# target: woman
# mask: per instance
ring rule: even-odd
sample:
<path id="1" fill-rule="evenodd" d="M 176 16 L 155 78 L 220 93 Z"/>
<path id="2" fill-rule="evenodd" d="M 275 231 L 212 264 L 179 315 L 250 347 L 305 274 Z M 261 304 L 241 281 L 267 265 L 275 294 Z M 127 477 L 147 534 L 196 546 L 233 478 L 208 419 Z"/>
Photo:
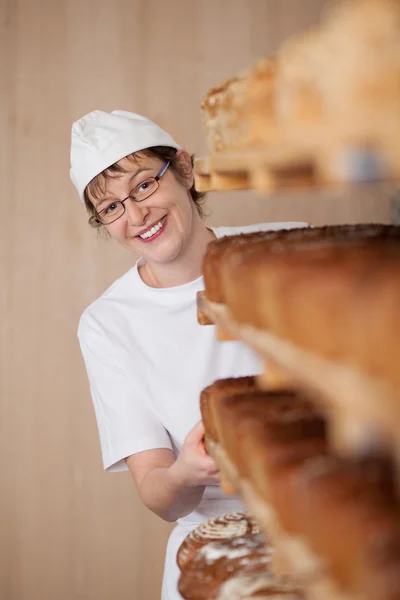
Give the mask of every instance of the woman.
<path id="1" fill-rule="evenodd" d="M 261 364 L 253 352 L 238 342 L 219 343 L 215 338 L 213 327 L 200 327 L 196 319 L 196 292 L 202 289 L 201 266 L 207 245 L 213 238 L 245 231 L 306 225 L 297 223 L 273 224 L 243 228 L 207 228 L 201 218 L 201 196 L 194 190 L 191 157 L 169 135 L 154 123 L 136 114 L 120 111 L 109 113 L 94 111 L 73 124 L 72 132 L 71 163 L 71 178 L 90 215 L 90 224 L 104 228 L 120 245 L 142 256 L 134 266 L 83 312 L 80 322 L 78 334 L 87 370 L 97 419 L 105 469 L 111 471 L 130 470 L 141 498 L 148 508 L 167 521 L 178 521 L 168 543 L 162 593 L 163 600 L 174 600 L 180 597 L 177 588 L 178 569 L 175 560 L 178 547 L 188 532 L 200 522 L 217 515 L 244 508 L 238 498 L 225 498 L 218 485 L 218 469 L 213 460 L 205 453 L 199 407 L 199 396 L 202 389 L 218 378 L 254 374 L 261 371 Z"/>

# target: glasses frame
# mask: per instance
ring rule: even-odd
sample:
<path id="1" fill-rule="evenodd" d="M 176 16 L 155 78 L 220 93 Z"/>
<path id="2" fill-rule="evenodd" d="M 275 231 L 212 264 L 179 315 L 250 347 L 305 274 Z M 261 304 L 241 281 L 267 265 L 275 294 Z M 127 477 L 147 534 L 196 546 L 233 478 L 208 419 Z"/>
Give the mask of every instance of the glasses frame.
<path id="1" fill-rule="evenodd" d="M 116 200 L 109 204 L 121 204 L 123 208 L 123 212 L 117 217 L 111 221 L 104 223 L 101 218 L 101 212 L 107 209 L 103 209 L 99 212 L 95 211 L 96 217 L 96 221 L 104 225 L 109 225 L 113 223 L 124 215 L 126 210 L 125 203 L 128 199 L 131 199 L 138 203 L 145 201 L 159 189 L 159 182 L 160 180 L 166 172 L 172 162 L 170 161 L 165 162 L 160 170 L 155 177 L 149 177 L 144 180 L 136 185 L 131 191 L 129 195 L 122 200 Z M 150 193 L 145 197 L 139 200 L 133 195 L 133 191 L 143 183 L 149 179 L 153 179 L 157 183 L 157 187 Z"/>

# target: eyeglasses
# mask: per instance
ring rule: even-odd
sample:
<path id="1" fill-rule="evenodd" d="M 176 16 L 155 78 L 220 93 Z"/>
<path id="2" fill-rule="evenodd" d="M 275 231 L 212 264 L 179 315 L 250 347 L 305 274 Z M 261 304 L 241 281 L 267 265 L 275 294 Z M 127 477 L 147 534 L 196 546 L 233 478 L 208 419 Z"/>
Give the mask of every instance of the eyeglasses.
<path id="1" fill-rule="evenodd" d="M 127 197 L 120 201 L 115 201 L 109 204 L 107 207 L 96 213 L 96 221 L 105 225 L 109 225 L 121 217 L 125 212 L 125 202 L 129 199 L 131 199 L 138 203 L 143 201 L 156 192 L 159 187 L 159 181 L 165 173 L 170 165 L 170 161 L 167 161 L 155 177 L 149 177 L 133 188 Z"/>

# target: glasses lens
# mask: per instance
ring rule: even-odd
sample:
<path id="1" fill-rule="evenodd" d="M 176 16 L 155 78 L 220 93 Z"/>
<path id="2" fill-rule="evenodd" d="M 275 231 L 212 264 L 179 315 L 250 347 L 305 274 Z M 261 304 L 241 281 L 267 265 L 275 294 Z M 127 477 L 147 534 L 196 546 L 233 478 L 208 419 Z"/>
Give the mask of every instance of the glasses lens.
<path id="1" fill-rule="evenodd" d="M 139 202 L 145 199 L 157 190 L 158 186 L 158 183 L 155 178 L 151 177 L 145 180 L 135 187 L 131 194 L 135 200 Z"/>
<path id="2" fill-rule="evenodd" d="M 124 212 L 124 205 L 120 202 L 114 202 L 104 209 L 99 213 L 100 221 L 104 224 L 108 224 L 119 218 Z"/>

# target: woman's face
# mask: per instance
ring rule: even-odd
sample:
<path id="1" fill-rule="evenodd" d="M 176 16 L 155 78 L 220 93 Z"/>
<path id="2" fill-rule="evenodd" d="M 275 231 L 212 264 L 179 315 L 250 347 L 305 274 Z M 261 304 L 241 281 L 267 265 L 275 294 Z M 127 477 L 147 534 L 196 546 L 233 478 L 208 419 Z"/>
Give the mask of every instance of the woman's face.
<path id="1" fill-rule="evenodd" d="M 164 263 L 172 261 L 177 258 L 184 248 L 190 236 L 193 218 L 195 217 L 196 209 L 189 193 L 194 177 L 190 175 L 186 185 L 182 185 L 176 178 L 170 166 L 160 179 L 158 188 L 151 196 L 139 203 L 129 198 L 125 202 L 125 213 L 118 219 L 105 227 L 110 235 L 124 247 L 145 257 L 148 261 Z M 138 154 L 136 163 L 124 158 L 118 163 L 127 171 L 116 177 L 106 179 L 106 191 L 104 197 L 94 202 L 97 212 L 106 208 L 117 200 L 122 200 L 127 197 L 134 188 L 149 177 L 156 177 L 164 163 L 158 158 Z M 185 162 L 185 171 L 191 173 L 190 158 L 186 152 L 178 151 L 179 160 Z M 157 231 L 148 234 L 155 227 Z"/>

